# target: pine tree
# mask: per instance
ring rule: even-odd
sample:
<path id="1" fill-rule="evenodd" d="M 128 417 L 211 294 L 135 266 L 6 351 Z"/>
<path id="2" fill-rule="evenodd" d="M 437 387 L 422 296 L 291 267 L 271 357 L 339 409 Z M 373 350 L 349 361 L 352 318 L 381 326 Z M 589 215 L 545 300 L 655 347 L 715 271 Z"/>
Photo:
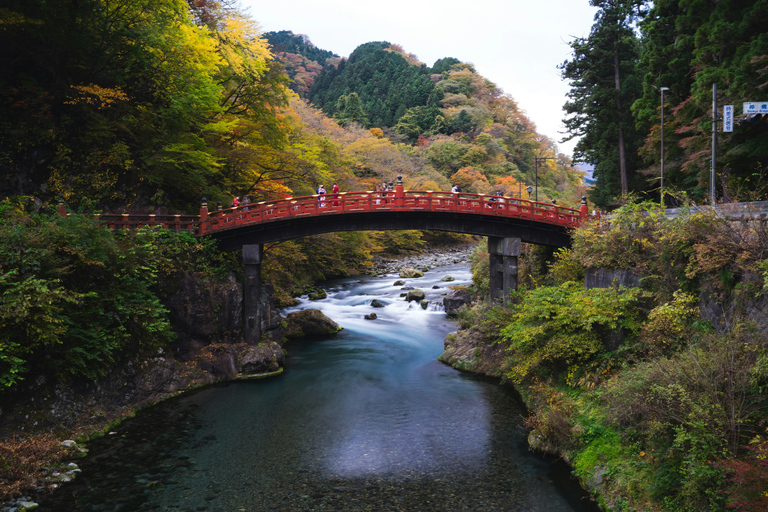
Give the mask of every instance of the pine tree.
<path id="1" fill-rule="evenodd" d="M 643 0 L 591 0 L 591 4 L 599 8 L 590 35 L 586 38 L 577 38 L 570 44 L 575 56 L 560 66 L 563 78 L 571 81 L 571 88 L 564 109 L 569 116 L 564 121 L 568 134 L 564 141 L 581 136 L 575 147 L 574 160 L 595 164 L 596 185 L 591 192 L 592 199 L 600 206 L 607 206 L 616 196 L 628 193 L 638 165 L 637 148 L 642 140 L 635 129 L 630 107 L 640 93 L 636 67 L 639 56 L 639 43 L 631 25 L 638 16 Z"/>

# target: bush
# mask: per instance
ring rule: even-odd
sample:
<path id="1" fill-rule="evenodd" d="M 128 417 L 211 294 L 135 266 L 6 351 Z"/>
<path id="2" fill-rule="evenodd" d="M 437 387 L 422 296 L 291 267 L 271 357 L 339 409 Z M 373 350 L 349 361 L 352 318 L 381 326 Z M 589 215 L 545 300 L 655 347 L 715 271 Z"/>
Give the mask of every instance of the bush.
<path id="1" fill-rule="evenodd" d="M 554 376 L 571 366 L 583 366 L 593 361 L 603 349 L 602 333 L 624 330 L 628 336 L 636 335 L 639 330 L 642 309 L 638 299 L 644 293 L 638 289 L 597 289 L 585 290 L 580 283 L 569 282 L 557 287 L 542 287 L 525 292 L 521 295 L 519 303 L 510 305 L 513 321 L 500 327 L 501 340 L 505 344 L 511 368 L 508 377 L 518 383 L 536 377 Z"/>
<path id="2" fill-rule="evenodd" d="M 692 339 L 686 348 L 678 354 L 657 358 L 622 372 L 619 378 L 614 378 L 603 395 L 608 405 L 609 418 L 615 426 L 622 429 L 627 437 L 639 439 L 646 452 L 655 454 L 653 468 L 655 472 L 653 495 L 656 500 L 667 503 L 669 510 L 699 510 L 719 507 L 722 503 L 722 470 L 712 464 L 729 453 L 736 454 L 745 436 L 752 434 L 768 403 L 762 391 L 768 379 L 768 344 L 751 329 L 740 326 L 731 332 L 719 335 L 707 334 L 698 339 Z"/>
<path id="3" fill-rule="evenodd" d="M 6 388 L 21 380 L 34 365 L 42 372 L 53 372 L 57 378 L 84 377 L 94 381 L 112 369 L 115 363 L 138 353 L 149 352 L 168 344 L 174 336 L 161 299 L 163 282 L 173 282 L 176 272 L 193 271 L 220 274 L 232 269 L 232 258 L 218 252 L 212 242 L 158 228 L 118 231 L 100 228 L 92 215 L 74 215 L 63 217 L 53 214 L 36 213 L 13 207 L 14 200 L 7 200 L 0 204 L 6 214 L 0 218 L 0 372 L 0 388 Z"/>

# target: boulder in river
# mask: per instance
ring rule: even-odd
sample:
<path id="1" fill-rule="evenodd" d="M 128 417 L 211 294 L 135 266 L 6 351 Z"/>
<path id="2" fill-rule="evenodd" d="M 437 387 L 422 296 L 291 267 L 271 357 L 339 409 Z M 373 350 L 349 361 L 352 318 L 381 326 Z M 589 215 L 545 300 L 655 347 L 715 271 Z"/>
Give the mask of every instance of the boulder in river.
<path id="1" fill-rule="evenodd" d="M 402 280 L 398 280 L 394 282 L 393 286 L 403 286 L 405 283 L 406 282 Z"/>
<path id="2" fill-rule="evenodd" d="M 313 309 L 308 309 L 302 311 L 294 312 L 287 315 L 286 320 L 286 338 L 293 339 L 309 336 L 322 336 L 337 333 L 343 328 L 319 310 Z"/>
<path id="3" fill-rule="evenodd" d="M 429 301 L 425 299 L 421 301 L 420 304 L 422 308 L 422 309 L 426 310 L 429 304 Z"/>
<path id="4" fill-rule="evenodd" d="M 424 273 L 412 267 L 405 267 L 400 270 L 399 276 L 402 278 L 418 278 L 423 277 Z"/>
<path id="5" fill-rule="evenodd" d="M 441 279 L 441 281 L 448 282 L 454 281 L 455 279 L 454 277 L 447 275 Z"/>
<path id="6" fill-rule="evenodd" d="M 274 342 L 260 344 L 256 346 L 249 347 L 240 358 L 241 374 L 257 374 L 275 372 L 279 370 L 284 364 L 285 360 L 285 351 L 278 343 Z"/>
<path id="7" fill-rule="evenodd" d="M 443 299 L 443 303 L 446 314 L 450 316 L 454 316 L 458 314 L 458 310 L 463 306 L 471 303 L 471 297 L 467 289 L 458 289 L 453 291 Z"/>
<path id="8" fill-rule="evenodd" d="M 377 299 L 373 299 L 371 303 L 371 306 L 375 308 L 382 308 L 386 306 L 387 305 L 383 302 Z"/>
<path id="9" fill-rule="evenodd" d="M 376 313 L 369 313 L 371 314 L 366 314 L 364 317 L 364 319 L 369 320 L 373 320 L 377 319 L 377 317 Z"/>
<path id="10" fill-rule="evenodd" d="M 426 295 L 424 291 L 419 289 L 409 290 L 406 297 L 406 301 L 410 302 L 412 301 L 416 301 L 420 302 L 425 299 Z"/>

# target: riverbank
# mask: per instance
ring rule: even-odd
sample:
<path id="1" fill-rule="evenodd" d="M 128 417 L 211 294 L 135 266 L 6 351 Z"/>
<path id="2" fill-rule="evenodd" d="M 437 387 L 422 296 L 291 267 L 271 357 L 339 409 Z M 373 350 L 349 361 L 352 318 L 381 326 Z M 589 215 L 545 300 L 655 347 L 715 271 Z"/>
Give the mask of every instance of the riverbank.
<path id="1" fill-rule="evenodd" d="M 236 315 L 201 316 L 193 310 L 213 312 L 220 311 L 216 304 L 238 304 L 239 285 L 229 279 L 221 283 L 199 282 L 190 274 L 180 279 L 179 291 L 170 302 L 180 305 L 171 314 L 180 339 L 170 350 L 160 350 L 153 356 L 130 361 L 113 369 L 108 376 L 96 383 L 53 383 L 50 378 L 41 375 L 31 378 L 11 406 L 0 408 L 3 441 L 0 441 L 0 456 L 12 470 L 0 476 L 0 500 L 10 503 L 8 499 L 20 496 L 33 504 L 35 493 L 47 492 L 62 484 L 62 475 L 74 470 L 59 462 L 80 454 L 71 447 L 71 440 L 85 441 L 109 433 L 122 421 L 133 416 L 136 411 L 188 391 L 221 382 L 243 378 L 237 371 L 252 347 L 230 341 L 237 326 Z M 428 249 L 421 254 L 398 258 L 377 258 L 367 271 L 378 274 L 397 273 L 403 266 L 425 270 L 450 263 L 465 262 L 472 250 L 471 246 L 440 249 Z M 273 341 L 267 353 L 258 355 L 267 374 L 278 375 L 282 367 L 283 350 Z M 283 318 L 271 307 L 266 307 L 265 322 L 274 332 L 273 338 L 281 339 Z M 224 342 L 206 344 L 204 333 L 214 333 L 218 330 L 230 333 Z M 42 450 L 30 450 L 31 446 L 41 444 L 44 439 L 46 448 Z M 6 506 L 7 511 L 19 507 L 17 501 Z"/>

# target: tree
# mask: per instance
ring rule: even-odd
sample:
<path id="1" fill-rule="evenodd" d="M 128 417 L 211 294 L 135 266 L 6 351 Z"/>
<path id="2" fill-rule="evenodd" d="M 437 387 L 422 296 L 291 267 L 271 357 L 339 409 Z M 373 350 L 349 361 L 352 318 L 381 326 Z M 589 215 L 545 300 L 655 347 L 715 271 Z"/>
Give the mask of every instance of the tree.
<path id="1" fill-rule="evenodd" d="M 634 173 L 637 167 L 636 149 L 641 141 L 635 129 L 630 107 L 639 94 L 636 66 L 639 54 L 638 40 L 631 24 L 641 13 L 642 0 L 591 0 L 590 4 L 599 8 L 589 37 L 576 39 L 570 43 L 574 53 L 573 60 L 564 62 L 560 67 L 563 78 L 571 81 L 571 88 L 564 109 L 569 116 L 564 121 L 568 134 L 563 141 L 580 136 L 575 148 L 574 160 L 595 164 L 597 183 L 591 194 L 594 201 L 604 207 L 617 195 L 626 194 L 634 183 Z"/>
<path id="2" fill-rule="evenodd" d="M 665 183 L 678 190 L 683 190 L 695 199 L 707 198 L 710 184 L 712 83 L 718 85 L 718 104 L 737 104 L 763 97 L 768 76 L 768 45 L 764 28 L 768 20 L 768 1 L 753 2 L 736 0 L 716 2 L 668 0 L 654 4 L 647 17 L 640 25 L 645 40 L 641 64 L 644 74 L 644 94 L 633 106 L 639 127 L 649 134 L 641 151 L 647 164 L 656 165 L 660 154 L 659 92 L 655 87 L 665 86 L 671 88 L 664 98 L 668 101 L 665 112 Z M 737 124 L 733 132 L 719 134 L 716 185 L 724 198 L 760 199 L 768 196 L 768 189 L 765 185 L 768 169 L 768 123 Z"/>
<path id="3" fill-rule="evenodd" d="M 339 124 L 343 126 L 353 123 L 357 123 L 365 127 L 368 123 L 368 119 L 359 96 L 357 93 L 353 92 L 348 95 L 340 97 L 337 102 L 335 117 L 339 120 Z"/>
<path id="4" fill-rule="evenodd" d="M 449 125 L 449 129 L 450 133 L 467 133 L 472 132 L 475 128 L 475 124 L 470 114 L 465 110 L 461 110 L 458 115 L 451 119 Z"/>

